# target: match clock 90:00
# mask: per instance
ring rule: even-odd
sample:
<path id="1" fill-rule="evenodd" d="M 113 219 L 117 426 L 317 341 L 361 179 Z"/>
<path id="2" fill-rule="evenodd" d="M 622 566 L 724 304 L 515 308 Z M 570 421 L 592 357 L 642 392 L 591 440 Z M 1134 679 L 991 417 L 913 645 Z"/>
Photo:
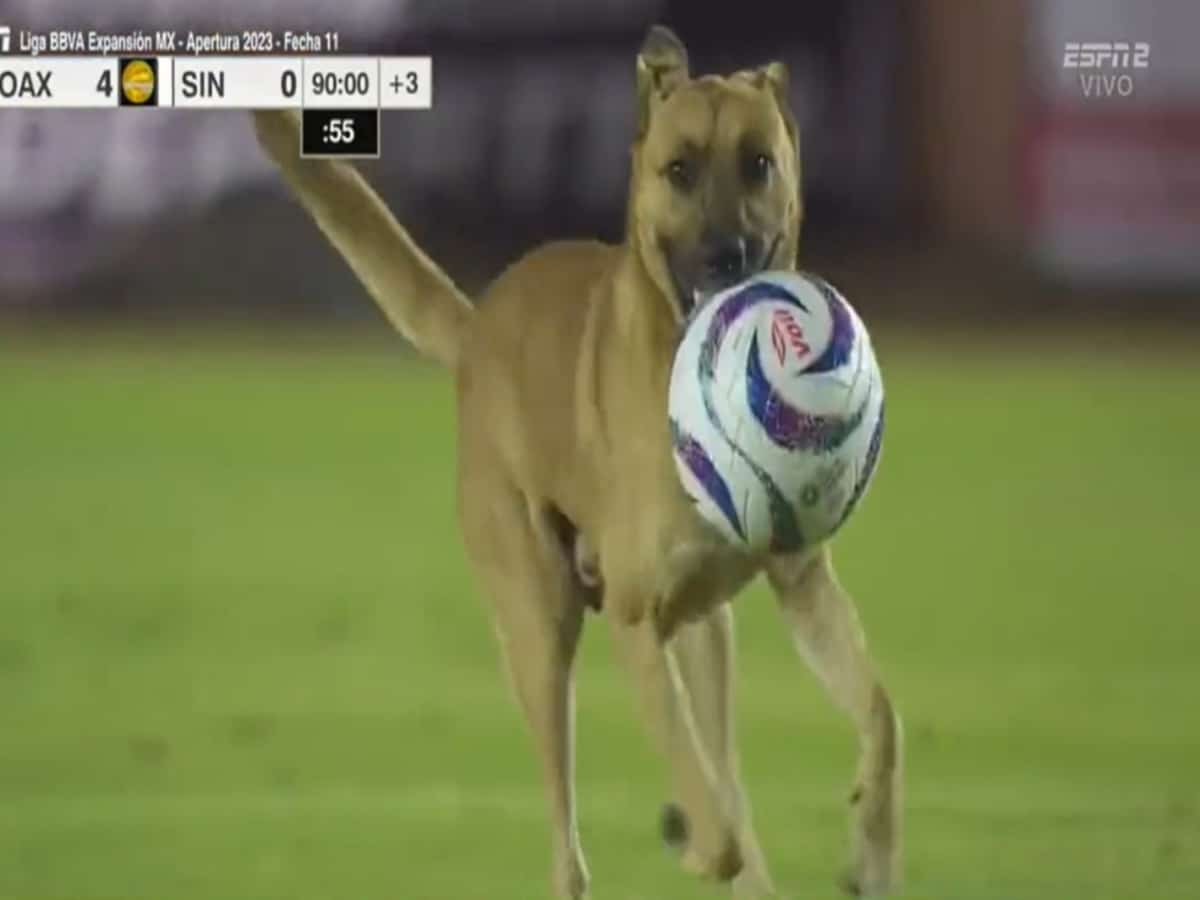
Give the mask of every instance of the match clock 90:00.
<path id="1" fill-rule="evenodd" d="M 316 71 L 311 74 L 310 83 L 310 92 L 312 96 L 340 97 L 355 98 L 367 96 L 371 91 L 371 76 L 365 71 L 346 71 L 342 72 Z"/>
<path id="2" fill-rule="evenodd" d="M 301 156 L 308 157 L 378 158 L 380 154 L 379 123 L 380 110 L 376 109 L 304 109 L 302 113 L 302 139 Z"/>

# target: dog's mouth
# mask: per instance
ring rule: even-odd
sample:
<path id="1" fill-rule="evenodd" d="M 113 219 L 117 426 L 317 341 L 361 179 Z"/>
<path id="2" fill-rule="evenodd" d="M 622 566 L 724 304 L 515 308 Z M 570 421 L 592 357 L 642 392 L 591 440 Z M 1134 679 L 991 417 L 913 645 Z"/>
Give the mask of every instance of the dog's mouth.
<path id="1" fill-rule="evenodd" d="M 783 234 L 779 233 L 768 243 L 764 242 L 758 246 L 767 246 L 766 251 L 744 257 L 740 264 L 725 266 L 713 265 L 710 258 L 702 258 L 702 262 L 685 261 L 682 254 L 674 253 L 665 248 L 669 269 L 676 295 L 675 300 L 682 319 L 686 321 L 695 311 L 715 295 L 751 277 L 774 267 Z"/>
<path id="2" fill-rule="evenodd" d="M 709 289 L 704 289 L 698 286 L 688 287 L 676 275 L 675 284 L 677 297 L 676 301 L 682 315 L 685 320 L 690 317 L 693 312 L 718 292 L 719 288 Z"/>

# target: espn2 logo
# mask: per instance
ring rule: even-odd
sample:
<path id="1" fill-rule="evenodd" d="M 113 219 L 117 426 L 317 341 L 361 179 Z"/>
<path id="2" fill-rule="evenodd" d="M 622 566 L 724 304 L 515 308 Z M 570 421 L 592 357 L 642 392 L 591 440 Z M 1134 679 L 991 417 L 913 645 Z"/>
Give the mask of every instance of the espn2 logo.
<path id="1" fill-rule="evenodd" d="M 0 25 L 0 53 L 6 54 L 10 52 L 11 32 L 10 27 Z"/>
<path id="2" fill-rule="evenodd" d="M 1066 42 L 1063 60 L 1063 69 L 1096 69 L 1109 68 L 1116 69 L 1149 68 L 1150 45 L 1146 42 Z"/>

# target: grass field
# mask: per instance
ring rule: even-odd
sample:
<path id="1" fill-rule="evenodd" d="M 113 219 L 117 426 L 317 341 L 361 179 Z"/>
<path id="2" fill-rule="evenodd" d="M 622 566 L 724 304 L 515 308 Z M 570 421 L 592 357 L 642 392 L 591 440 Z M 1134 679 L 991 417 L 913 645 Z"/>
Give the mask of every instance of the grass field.
<path id="1" fill-rule="evenodd" d="M 11 900 L 435 898 L 521 900 L 546 896 L 548 843 L 535 758 L 500 672 L 486 615 L 465 568 L 452 513 L 452 394 L 448 378 L 372 341 L 293 346 L 211 338 L 181 344 L 81 335 L 0 340 L 0 898 Z M 840 570 L 859 601 L 876 653 L 907 723 L 907 897 L 958 900 L 1146 900 L 1200 897 L 1200 357 L 1195 347 L 1154 356 L 1094 350 L 1012 352 L 950 339 L 920 344 L 886 332 L 877 339 L 889 386 L 889 432 L 877 481 L 840 543 Z M 747 778 L 775 875 L 791 898 L 828 899 L 845 851 L 844 802 L 853 766 L 853 736 L 793 654 L 761 584 L 739 600 L 740 717 Z M 664 775 L 637 727 L 631 693 L 595 623 L 586 633 L 580 675 L 579 771 L 583 833 L 598 900 L 719 897 L 724 893 L 683 876 L 655 838 Z"/>

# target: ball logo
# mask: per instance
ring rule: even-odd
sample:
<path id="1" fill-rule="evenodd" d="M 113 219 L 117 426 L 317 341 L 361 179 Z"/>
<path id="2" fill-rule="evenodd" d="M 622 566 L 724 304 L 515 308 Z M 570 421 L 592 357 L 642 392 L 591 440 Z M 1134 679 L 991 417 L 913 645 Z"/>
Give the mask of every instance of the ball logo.
<path id="1" fill-rule="evenodd" d="M 787 354 L 787 347 L 791 347 L 797 358 L 802 358 L 811 352 L 811 348 L 806 340 L 802 329 L 790 312 L 785 309 L 776 309 L 772 315 L 771 340 L 780 364 L 784 365 Z"/>
<path id="2" fill-rule="evenodd" d="M 150 64 L 144 60 L 138 59 L 131 61 L 124 66 L 121 75 L 121 86 L 123 94 L 127 102 L 134 105 L 142 105 L 153 96 L 155 88 L 155 73 Z"/>

